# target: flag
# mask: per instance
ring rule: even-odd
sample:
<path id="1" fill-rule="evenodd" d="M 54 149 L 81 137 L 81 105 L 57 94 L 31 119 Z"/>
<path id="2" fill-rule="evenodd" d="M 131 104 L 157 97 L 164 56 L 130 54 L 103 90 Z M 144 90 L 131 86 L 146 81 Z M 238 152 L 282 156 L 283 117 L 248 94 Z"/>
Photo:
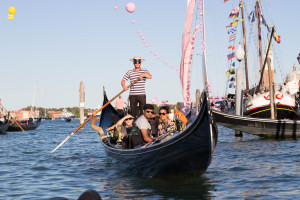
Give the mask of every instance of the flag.
<path id="1" fill-rule="evenodd" d="M 229 18 L 233 17 L 234 18 L 238 17 L 239 16 L 239 12 L 235 12 L 237 13 L 230 13 Z"/>
<path id="2" fill-rule="evenodd" d="M 226 30 L 231 27 L 232 27 L 232 24 L 227 25 L 226 28 L 225 26 Z"/>
<path id="3" fill-rule="evenodd" d="M 231 77 L 230 81 L 234 81 L 236 79 L 233 77 Z"/>
<path id="4" fill-rule="evenodd" d="M 243 7 L 243 2 L 244 4 L 243 0 L 241 0 L 240 4 L 239 2 L 239 7 Z"/>
<path id="5" fill-rule="evenodd" d="M 229 60 L 230 60 L 235 57 L 234 52 L 232 53 L 227 55 L 228 59 Z"/>
<path id="6" fill-rule="evenodd" d="M 262 17 L 262 24 L 266 26 L 267 27 L 268 26 L 264 17 L 261 15 Z"/>
<path id="7" fill-rule="evenodd" d="M 300 52 L 297 58 L 299 63 L 300 65 Z"/>
<path id="8" fill-rule="evenodd" d="M 234 35 L 236 33 L 237 29 L 237 27 L 233 27 L 235 28 L 230 28 L 232 29 L 228 30 L 228 34 L 233 34 Z"/>
<path id="9" fill-rule="evenodd" d="M 235 69 L 230 69 L 229 72 L 230 70 L 230 74 L 235 74 Z"/>
<path id="10" fill-rule="evenodd" d="M 229 69 L 226 73 L 226 75 L 230 75 L 230 71 Z"/>
<path id="11" fill-rule="evenodd" d="M 229 88 L 232 88 L 233 87 L 233 83 L 230 83 L 229 86 Z"/>
<path id="12" fill-rule="evenodd" d="M 276 42 L 279 43 L 281 42 L 281 36 L 276 33 L 273 33 L 273 36 Z"/>
<path id="13" fill-rule="evenodd" d="M 225 3 L 229 0 L 224 0 L 224 4 Z"/>
<path id="14" fill-rule="evenodd" d="M 231 65 L 231 66 L 235 67 L 235 63 L 234 61 Z"/>
<path id="15" fill-rule="evenodd" d="M 232 45 L 227 48 L 231 51 L 235 49 L 235 47 L 236 46 Z"/>
<path id="16" fill-rule="evenodd" d="M 249 21 L 250 23 L 251 21 L 251 23 L 255 21 L 255 15 L 254 11 L 251 11 L 248 17 Z"/>
<path id="17" fill-rule="evenodd" d="M 235 41 L 236 36 L 234 35 L 229 38 L 229 42 L 233 41 L 234 39 Z"/>

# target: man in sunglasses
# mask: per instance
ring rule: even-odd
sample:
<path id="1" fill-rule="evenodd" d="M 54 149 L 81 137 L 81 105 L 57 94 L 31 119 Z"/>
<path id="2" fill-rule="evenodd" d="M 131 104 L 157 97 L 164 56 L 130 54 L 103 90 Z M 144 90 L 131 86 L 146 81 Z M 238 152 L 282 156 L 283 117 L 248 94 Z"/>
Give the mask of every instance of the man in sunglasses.
<path id="1" fill-rule="evenodd" d="M 151 142 L 153 139 L 153 137 L 151 133 L 151 126 L 149 122 L 151 118 L 152 118 L 154 113 L 154 109 L 153 105 L 149 104 L 145 104 L 143 108 L 143 115 L 142 115 L 135 121 L 131 131 L 133 147 L 136 148 L 140 147 L 145 144 Z"/>
<path id="2" fill-rule="evenodd" d="M 131 61 L 132 61 L 134 65 L 134 69 L 129 70 L 123 77 L 121 84 L 124 90 L 128 90 L 128 86 L 125 86 L 125 82 L 130 79 L 130 83 L 134 82 L 137 78 L 142 78 L 130 88 L 130 92 L 129 96 L 131 113 L 135 118 L 143 114 L 143 107 L 146 103 L 146 98 L 145 85 L 146 79 L 150 79 L 153 77 L 152 76 L 147 69 L 143 68 L 141 68 L 141 62 L 145 60 L 140 58 L 142 57 L 137 56 L 130 60 Z"/>

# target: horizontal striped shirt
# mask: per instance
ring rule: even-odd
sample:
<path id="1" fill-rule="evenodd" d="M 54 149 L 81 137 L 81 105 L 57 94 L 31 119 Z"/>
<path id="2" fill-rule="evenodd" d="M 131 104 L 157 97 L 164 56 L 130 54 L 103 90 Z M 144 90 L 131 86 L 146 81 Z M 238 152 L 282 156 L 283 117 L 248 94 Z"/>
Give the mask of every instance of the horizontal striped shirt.
<path id="1" fill-rule="evenodd" d="M 132 86 L 130 88 L 130 95 L 146 95 L 145 89 L 145 85 L 146 79 L 144 76 L 144 78 L 140 80 Z M 140 74 L 144 73 L 146 74 L 150 74 L 148 70 L 141 67 L 139 71 L 130 70 L 123 76 L 123 80 L 128 81 L 126 80 L 130 80 L 130 83 L 134 82 L 135 80 L 139 78 Z"/>

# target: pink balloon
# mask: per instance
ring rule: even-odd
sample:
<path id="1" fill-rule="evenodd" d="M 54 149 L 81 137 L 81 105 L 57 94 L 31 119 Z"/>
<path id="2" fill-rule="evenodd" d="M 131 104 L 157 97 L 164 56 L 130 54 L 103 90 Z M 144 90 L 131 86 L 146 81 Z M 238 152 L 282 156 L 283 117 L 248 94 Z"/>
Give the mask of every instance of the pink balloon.
<path id="1" fill-rule="evenodd" d="M 150 53 L 153 53 L 152 49 L 151 51 L 150 49 Z"/>
<path id="2" fill-rule="evenodd" d="M 136 21 L 134 20 L 132 20 L 132 24 L 135 24 Z"/>
<path id="3" fill-rule="evenodd" d="M 168 62 L 164 63 L 167 65 L 168 65 Z"/>
<path id="4" fill-rule="evenodd" d="M 144 37 L 140 38 L 143 40 L 144 40 Z"/>
<path id="5" fill-rule="evenodd" d="M 157 56 L 157 53 L 155 53 L 154 56 Z"/>
<path id="6" fill-rule="evenodd" d="M 143 42 L 144 43 L 146 43 L 145 39 Z"/>
<path id="7" fill-rule="evenodd" d="M 165 60 L 163 60 L 163 63 L 165 63 Z"/>
<path id="8" fill-rule="evenodd" d="M 114 10 L 117 10 L 119 8 L 116 6 L 114 6 Z"/>
<path id="9" fill-rule="evenodd" d="M 140 33 L 140 30 L 138 30 L 137 33 Z"/>
<path id="10" fill-rule="evenodd" d="M 160 59 L 160 56 L 158 56 L 157 59 Z"/>
<path id="11" fill-rule="evenodd" d="M 171 65 L 168 67 L 173 68 L 173 66 Z"/>
<path id="12" fill-rule="evenodd" d="M 131 2 L 127 3 L 126 8 L 126 9 L 129 13 L 133 13 L 135 11 L 136 7 L 134 3 Z"/>
<path id="13" fill-rule="evenodd" d="M 140 36 L 142 36 L 141 32 L 139 35 Z"/>
<path id="14" fill-rule="evenodd" d="M 173 70 L 175 67 L 176 66 L 172 66 Z"/>
<path id="15" fill-rule="evenodd" d="M 175 70 L 178 71 L 178 69 Z"/>
<path id="16" fill-rule="evenodd" d="M 145 45 L 145 47 L 148 47 L 148 45 Z"/>

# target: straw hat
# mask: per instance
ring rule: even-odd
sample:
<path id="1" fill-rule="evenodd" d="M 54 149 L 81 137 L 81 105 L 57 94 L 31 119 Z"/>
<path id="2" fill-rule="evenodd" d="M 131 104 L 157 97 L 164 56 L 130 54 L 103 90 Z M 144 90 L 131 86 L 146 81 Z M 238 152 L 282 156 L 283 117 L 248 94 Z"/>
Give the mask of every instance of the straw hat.
<path id="1" fill-rule="evenodd" d="M 139 60 L 144 61 L 145 61 L 143 58 L 142 60 L 140 56 L 136 56 L 132 59 L 129 60 L 133 62 L 135 60 L 141 59 Z"/>

